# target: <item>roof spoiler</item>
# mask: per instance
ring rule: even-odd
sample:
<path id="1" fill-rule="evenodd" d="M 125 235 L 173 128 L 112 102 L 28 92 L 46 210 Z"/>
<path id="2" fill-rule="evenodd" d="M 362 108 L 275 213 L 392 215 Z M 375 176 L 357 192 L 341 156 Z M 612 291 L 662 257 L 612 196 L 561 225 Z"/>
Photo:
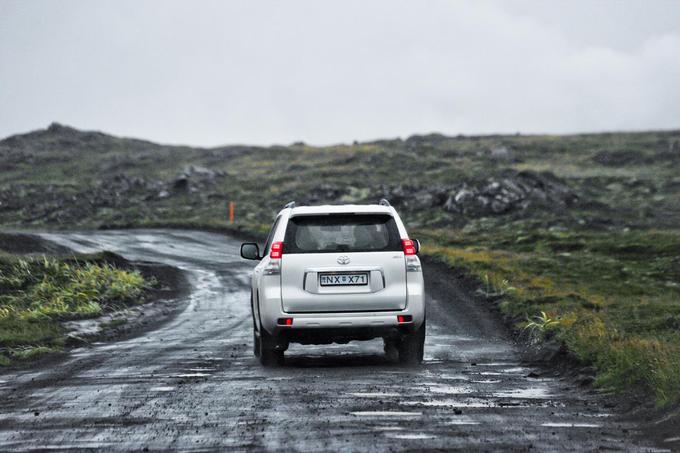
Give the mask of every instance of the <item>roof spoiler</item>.
<path id="1" fill-rule="evenodd" d="M 292 208 L 294 208 L 296 205 L 295 201 L 291 201 L 285 205 L 283 209 Z"/>

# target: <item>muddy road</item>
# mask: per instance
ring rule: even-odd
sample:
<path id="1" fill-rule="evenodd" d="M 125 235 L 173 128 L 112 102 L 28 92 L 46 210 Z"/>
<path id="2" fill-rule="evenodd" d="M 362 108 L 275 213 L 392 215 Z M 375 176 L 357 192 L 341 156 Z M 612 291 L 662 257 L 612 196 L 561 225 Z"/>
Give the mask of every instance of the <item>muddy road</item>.
<path id="1" fill-rule="evenodd" d="M 237 241 L 215 234 L 187 231 L 133 230 L 45 235 L 49 239 L 82 252 L 109 249 L 130 259 L 156 261 L 178 266 L 186 272 L 193 288 L 184 310 L 170 322 L 133 339 L 73 350 L 68 359 L 40 369 L 0 373 L 0 451 L 66 449 L 179 450 L 367 450 L 446 449 L 479 450 L 643 450 L 633 439 L 634 430 L 601 407 L 597 397 L 556 378 L 533 377 L 532 368 L 520 365 L 519 353 L 496 320 L 453 282 L 442 283 L 441 273 L 432 272 L 429 278 L 428 326 L 425 363 L 417 369 L 405 368 L 384 357 L 381 340 L 329 346 L 290 346 L 283 368 L 263 369 L 252 354 L 248 275 L 253 263 L 240 260 Z"/>

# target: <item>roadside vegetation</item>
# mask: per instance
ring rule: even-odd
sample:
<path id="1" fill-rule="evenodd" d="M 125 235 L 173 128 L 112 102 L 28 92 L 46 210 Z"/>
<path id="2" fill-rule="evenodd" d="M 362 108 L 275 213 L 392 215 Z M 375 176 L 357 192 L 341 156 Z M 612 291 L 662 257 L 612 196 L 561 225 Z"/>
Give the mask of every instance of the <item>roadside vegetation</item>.
<path id="1" fill-rule="evenodd" d="M 66 334 L 60 321 L 94 317 L 121 307 L 142 302 L 147 283 L 138 271 L 121 269 L 102 260 L 102 256 L 63 259 L 51 257 L 19 256 L 0 253 L 0 365 L 7 365 L 17 360 L 33 358 L 46 353 L 58 352 L 63 348 Z"/>
<path id="2" fill-rule="evenodd" d="M 531 341 L 562 341 L 575 356 L 597 368 L 597 385 L 610 390 L 646 392 L 662 404 L 680 401 L 680 196 L 680 131 L 587 134 L 566 136 L 536 135 L 445 136 L 437 134 L 319 147 L 301 143 L 264 147 L 239 145 L 210 148 L 162 145 L 52 124 L 49 128 L 0 140 L 0 228 L 196 227 L 260 236 L 267 231 L 275 213 L 288 201 L 313 204 L 336 203 L 370 203 L 386 197 L 400 212 L 415 237 L 425 239 L 424 252 L 479 278 L 486 293 L 501 298 L 502 309 Z M 68 305 L 70 316 L 87 316 L 88 310 L 102 309 L 117 299 L 104 291 L 92 304 Z M 20 290 L 12 286 L 10 297 L 27 297 L 15 307 L 31 307 L 27 294 L 36 282 Z M 236 202 L 236 224 L 227 224 L 227 202 Z M 54 339 L 32 343 L 32 347 L 55 347 Z"/>
<path id="3" fill-rule="evenodd" d="M 660 405 L 680 401 L 680 269 L 680 231 L 639 231 L 601 232 L 552 230 L 508 231 L 468 234 L 458 231 L 420 231 L 421 237 L 427 241 L 423 251 L 452 266 L 465 269 L 478 278 L 485 290 L 492 295 L 502 296 L 501 310 L 515 319 L 516 326 L 537 342 L 552 339 L 563 342 L 580 359 L 595 366 L 598 374 L 596 384 L 606 389 L 621 391 L 634 389 L 654 395 Z"/>

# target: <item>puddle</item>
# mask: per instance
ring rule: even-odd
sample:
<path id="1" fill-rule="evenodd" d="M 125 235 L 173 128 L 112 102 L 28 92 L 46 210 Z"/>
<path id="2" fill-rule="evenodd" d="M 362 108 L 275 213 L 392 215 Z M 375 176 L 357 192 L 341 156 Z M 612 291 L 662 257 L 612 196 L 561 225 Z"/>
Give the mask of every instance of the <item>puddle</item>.
<path id="1" fill-rule="evenodd" d="M 195 373 L 179 374 L 175 376 L 181 378 L 196 377 L 203 377 L 210 376 L 210 374 L 197 372 L 198 373 Z"/>
<path id="2" fill-rule="evenodd" d="M 436 385 L 438 386 L 433 386 L 429 389 L 431 393 L 444 394 L 466 394 L 473 393 L 477 390 L 466 386 L 458 386 L 440 385 Z"/>
<path id="3" fill-rule="evenodd" d="M 512 373 L 525 373 L 531 370 L 528 369 L 523 367 L 512 367 L 514 368 L 509 368 L 501 370 L 501 372 L 505 374 Z"/>
<path id="4" fill-rule="evenodd" d="M 598 428 L 603 426 L 599 424 L 579 423 L 544 423 L 539 426 L 546 427 L 555 427 L 578 428 Z"/>
<path id="5" fill-rule="evenodd" d="M 476 421 L 472 420 L 452 420 L 450 421 L 445 423 L 445 425 L 479 425 L 480 423 Z"/>
<path id="6" fill-rule="evenodd" d="M 154 387 L 149 390 L 152 391 L 165 392 L 174 391 L 175 389 L 175 387 L 167 386 L 162 386 L 160 387 Z"/>
<path id="7" fill-rule="evenodd" d="M 534 399 L 547 399 L 552 397 L 553 395 L 549 394 L 547 389 L 543 388 L 530 388 L 526 389 L 519 389 L 492 393 L 492 396 L 502 398 Z"/>
<path id="8" fill-rule="evenodd" d="M 467 381 L 471 380 L 467 377 L 462 375 L 444 375 L 440 376 L 441 379 L 450 380 L 456 380 Z"/>
<path id="9" fill-rule="evenodd" d="M 400 404 L 411 406 L 445 407 L 462 408 L 480 408 L 503 407 L 496 403 L 489 401 L 475 401 L 475 402 L 456 400 L 449 399 L 447 400 L 423 401 L 411 401 L 403 402 Z"/>
<path id="10" fill-rule="evenodd" d="M 499 383 L 502 381 L 498 380 L 493 380 L 489 379 L 487 380 L 475 380 L 471 381 L 472 383 L 491 384 Z"/>
<path id="11" fill-rule="evenodd" d="M 680 437 L 672 437 L 664 439 L 664 442 L 668 442 L 668 443 L 672 442 L 676 442 L 680 441 Z"/>
<path id="12" fill-rule="evenodd" d="M 386 426 L 384 427 L 378 427 L 373 429 L 376 431 L 401 431 L 405 429 L 403 427 L 395 426 Z"/>
<path id="13" fill-rule="evenodd" d="M 370 398 L 391 397 L 396 397 L 401 396 L 397 393 L 379 392 L 375 392 L 373 393 L 347 393 L 347 396 L 348 395 L 361 398 Z"/>
<path id="14" fill-rule="evenodd" d="M 386 417 L 395 416 L 399 417 L 418 416 L 422 416 L 422 412 L 411 412 L 389 411 L 357 411 L 355 412 L 350 412 L 350 414 L 357 416 L 373 416 Z"/>
<path id="15" fill-rule="evenodd" d="M 385 434 L 388 438 L 408 440 L 416 440 L 433 439 L 437 436 L 423 433 L 398 433 L 396 434 Z"/>

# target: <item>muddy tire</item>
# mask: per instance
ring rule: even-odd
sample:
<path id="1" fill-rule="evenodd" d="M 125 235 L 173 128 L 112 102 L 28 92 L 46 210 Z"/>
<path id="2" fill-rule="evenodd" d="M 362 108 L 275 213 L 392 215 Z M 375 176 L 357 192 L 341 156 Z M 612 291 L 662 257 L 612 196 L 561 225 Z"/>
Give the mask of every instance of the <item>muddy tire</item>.
<path id="1" fill-rule="evenodd" d="M 276 343 L 274 339 L 262 328 L 257 344 L 259 347 L 259 355 L 256 354 L 259 358 L 261 364 L 266 367 L 270 367 L 283 365 L 284 361 L 284 351 L 275 349 Z"/>
<path id="2" fill-rule="evenodd" d="M 423 362 L 426 324 L 424 320 L 419 329 L 411 334 L 404 337 L 398 346 L 399 360 L 400 363 L 406 365 L 417 365 Z"/>

